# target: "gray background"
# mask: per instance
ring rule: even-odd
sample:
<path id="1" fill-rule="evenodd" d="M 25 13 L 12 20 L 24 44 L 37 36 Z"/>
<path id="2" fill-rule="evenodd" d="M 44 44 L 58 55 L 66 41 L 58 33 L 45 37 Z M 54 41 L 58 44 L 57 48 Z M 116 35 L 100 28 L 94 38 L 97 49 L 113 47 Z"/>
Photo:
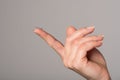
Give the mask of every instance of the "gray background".
<path id="1" fill-rule="evenodd" d="M 118 0 L 0 0 L 0 80 L 85 80 L 85 79 L 74 72 L 65 68 L 59 56 L 41 39 L 38 36 L 33 33 L 34 28 L 37 27 L 41 27 L 49 32 L 64 43 L 65 38 L 65 34 L 66 28 L 70 25 L 72 25 L 78 28 L 86 26 L 93 25 L 94 24 L 96 28 L 95 34 L 101 34 L 101 33 L 105 35 L 104 45 L 100 48 L 99 48 L 105 57 L 108 64 L 108 66 L 111 76 L 113 80 L 120 80 L 120 70 L 119 72 L 120 65 L 120 61 L 119 63 L 120 57 L 120 41 L 119 33 L 120 25 L 119 27 L 120 21 L 120 8 L 119 10 L 120 4 L 119 6 L 120 1 Z"/>

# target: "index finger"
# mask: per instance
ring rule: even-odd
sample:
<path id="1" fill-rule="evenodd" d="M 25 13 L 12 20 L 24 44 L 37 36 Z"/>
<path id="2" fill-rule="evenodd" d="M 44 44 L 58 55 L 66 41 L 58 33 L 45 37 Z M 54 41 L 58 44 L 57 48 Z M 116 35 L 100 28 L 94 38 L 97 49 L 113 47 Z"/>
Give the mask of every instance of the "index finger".
<path id="1" fill-rule="evenodd" d="M 34 31 L 35 33 L 43 39 L 46 41 L 44 42 L 47 42 L 49 46 L 53 48 L 62 58 L 64 54 L 64 45 L 54 37 L 50 34 L 45 31 L 41 28 L 36 28 Z"/>

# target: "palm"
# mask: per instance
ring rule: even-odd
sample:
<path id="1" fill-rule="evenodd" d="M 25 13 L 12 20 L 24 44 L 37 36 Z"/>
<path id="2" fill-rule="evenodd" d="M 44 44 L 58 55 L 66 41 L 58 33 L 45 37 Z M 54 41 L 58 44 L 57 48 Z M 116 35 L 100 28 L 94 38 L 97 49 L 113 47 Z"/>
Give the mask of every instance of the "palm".
<path id="1" fill-rule="evenodd" d="M 92 50 L 88 52 L 86 58 L 87 56 L 88 63 L 86 67 L 85 66 L 85 71 L 82 72 L 87 72 L 84 74 L 87 74 L 82 76 L 88 77 L 89 75 L 89 79 L 90 78 L 94 76 L 96 78 L 98 78 L 102 72 L 103 70 L 104 68 L 104 70 L 108 68 L 106 68 L 106 63 L 103 56 L 102 55 L 98 50 L 98 49 L 95 48 L 93 49 Z"/>

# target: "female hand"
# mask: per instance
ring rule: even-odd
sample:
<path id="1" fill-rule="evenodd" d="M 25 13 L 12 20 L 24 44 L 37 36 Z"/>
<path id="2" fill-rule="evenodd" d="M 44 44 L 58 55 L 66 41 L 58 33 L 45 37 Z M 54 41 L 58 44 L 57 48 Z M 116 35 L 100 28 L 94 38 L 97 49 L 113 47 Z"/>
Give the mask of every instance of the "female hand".
<path id="1" fill-rule="evenodd" d="M 35 29 L 34 32 L 47 42 L 49 46 L 53 48 L 60 56 L 65 66 L 66 67 L 76 72 L 84 77 L 89 80 L 110 80 L 110 76 L 107 68 L 105 60 L 102 54 L 95 48 L 101 46 L 103 42 L 103 35 L 89 36 L 88 34 L 92 33 L 94 31 L 94 27 L 93 26 L 85 28 L 78 29 L 78 30 L 73 27 L 73 26 L 69 26 L 66 32 L 66 41 L 64 45 L 50 34 L 43 30 L 44 29 L 39 28 Z"/>

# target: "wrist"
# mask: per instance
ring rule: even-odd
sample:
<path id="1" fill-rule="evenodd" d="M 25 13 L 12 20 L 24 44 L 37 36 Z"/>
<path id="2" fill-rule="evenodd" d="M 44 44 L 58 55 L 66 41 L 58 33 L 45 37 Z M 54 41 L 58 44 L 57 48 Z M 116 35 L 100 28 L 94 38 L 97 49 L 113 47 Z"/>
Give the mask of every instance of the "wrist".
<path id="1" fill-rule="evenodd" d="M 99 80 L 111 80 L 111 78 L 109 74 L 107 75 L 106 75 L 101 79 Z"/>
<path id="2" fill-rule="evenodd" d="M 108 69 L 107 72 L 106 70 L 104 74 L 103 72 L 103 75 L 101 79 L 99 80 L 111 80 L 110 73 L 109 75 Z"/>
<path id="3" fill-rule="evenodd" d="M 99 77 L 95 78 L 87 78 L 87 80 L 111 80 L 111 79 L 110 75 L 108 71 L 106 72 L 107 71 L 103 72 L 100 76 L 99 74 Z"/>
<path id="4" fill-rule="evenodd" d="M 111 80 L 111 79 L 110 75 L 109 77 L 104 77 L 100 79 L 86 79 L 89 80 Z"/>

